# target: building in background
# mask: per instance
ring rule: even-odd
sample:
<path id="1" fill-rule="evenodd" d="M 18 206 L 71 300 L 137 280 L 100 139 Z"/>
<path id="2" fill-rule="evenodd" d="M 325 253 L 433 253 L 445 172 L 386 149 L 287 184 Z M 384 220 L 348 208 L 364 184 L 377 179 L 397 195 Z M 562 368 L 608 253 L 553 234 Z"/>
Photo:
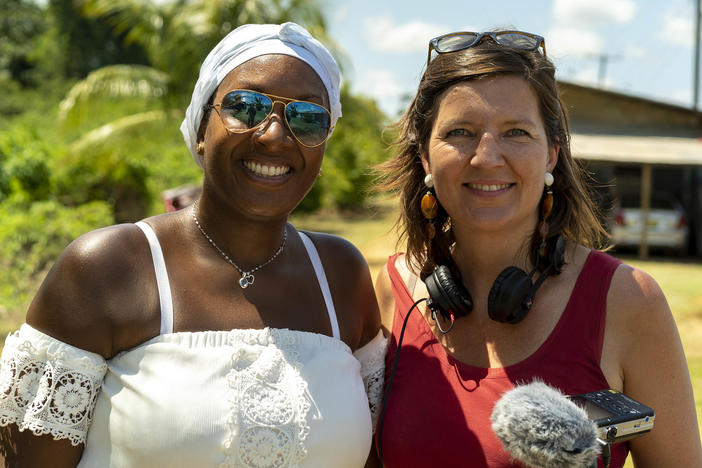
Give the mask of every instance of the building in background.
<path id="1" fill-rule="evenodd" d="M 702 113 L 688 108 L 560 81 L 559 86 L 570 117 L 572 139 L 571 146 L 574 157 L 586 163 L 601 186 L 596 195 L 605 213 L 604 220 L 611 233 L 617 222 L 622 222 L 622 207 L 634 205 L 637 197 L 640 210 L 639 228 L 647 230 L 640 236 L 639 256 L 646 257 L 650 247 L 657 247 L 661 237 L 673 241 L 674 232 L 662 232 L 664 220 L 658 217 L 661 206 L 671 199 L 670 205 L 683 213 L 683 218 L 678 217 L 675 223 L 679 229 L 687 231 L 684 248 L 675 250 L 702 258 Z"/>

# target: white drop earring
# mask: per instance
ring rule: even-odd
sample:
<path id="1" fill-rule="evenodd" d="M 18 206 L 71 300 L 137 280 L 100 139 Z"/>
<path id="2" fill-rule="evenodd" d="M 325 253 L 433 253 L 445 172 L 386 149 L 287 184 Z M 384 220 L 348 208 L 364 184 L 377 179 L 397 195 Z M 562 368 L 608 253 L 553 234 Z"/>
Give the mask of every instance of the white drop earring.
<path id="1" fill-rule="evenodd" d="M 549 187 L 554 183 L 554 179 L 553 175 L 550 172 L 546 171 L 544 177 L 544 182 L 547 187 Z"/>

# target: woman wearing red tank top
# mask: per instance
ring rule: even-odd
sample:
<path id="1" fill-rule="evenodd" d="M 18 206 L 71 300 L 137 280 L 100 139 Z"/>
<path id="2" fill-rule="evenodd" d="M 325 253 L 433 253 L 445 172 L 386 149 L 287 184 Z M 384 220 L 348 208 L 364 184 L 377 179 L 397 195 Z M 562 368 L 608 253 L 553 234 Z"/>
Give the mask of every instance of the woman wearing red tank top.
<path id="1" fill-rule="evenodd" d="M 406 253 L 393 255 L 379 275 L 376 287 L 386 332 L 391 335 L 386 364 L 386 386 L 406 318 L 401 352 L 385 408 L 378 442 L 385 467 L 518 467 L 492 430 L 490 416 L 497 399 L 517 385 L 539 379 L 569 395 L 613 387 L 654 408 L 656 414 L 655 427 L 649 434 L 612 447 L 611 467 L 622 467 L 629 451 L 637 467 L 702 467 L 702 456 L 692 388 L 676 325 L 660 288 L 649 275 L 596 250 L 606 239 L 588 190 L 586 173 L 571 157 L 567 116 L 557 89 L 554 66 L 546 55 L 543 37 L 516 31 L 495 31 L 487 33 L 453 33 L 431 40 L 427 67 L 411 105 L 398 124 L 397 155 L 382 166 L 382 189 L 394 191 L 401 200 L 400 226 Z M 444 301 L 451 310 L 445 317 L 423 302 L 407 317 L 414 302 L 429 295 L 427 288 L 437 283 L 445 296 L 432 294 L 432 306 Z"/>

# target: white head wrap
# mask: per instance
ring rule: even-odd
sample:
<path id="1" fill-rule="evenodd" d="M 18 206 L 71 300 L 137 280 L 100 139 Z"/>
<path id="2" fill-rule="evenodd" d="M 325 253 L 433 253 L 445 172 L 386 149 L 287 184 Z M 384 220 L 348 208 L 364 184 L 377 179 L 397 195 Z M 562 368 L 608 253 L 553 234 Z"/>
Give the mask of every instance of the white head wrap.
<path id="1" fill-rule="evenodd" d="M 335 60 L 326 48 L 309 34 L 307 30 L 295 23 L 288 22 L 281 25 L 269 24 L 249 24 L 238 27 L 221 40 L 208 55 L 201 66 L 199 77 L 195 85 L 190 104 L 186 111 L 186 115 L 180 127 L 187 146 L 198 165 L 202 166 L 201 158 L 196 152 L 197 136 L 203 114 L 203 107 L 221 82 L 234 68 L 251 59 L 265 54 L 283 54 L 299 58 L 313 68 L 328 91 L 332 126 L 333 128 L 341 114 L 340 91 L 340 74 Z"/>

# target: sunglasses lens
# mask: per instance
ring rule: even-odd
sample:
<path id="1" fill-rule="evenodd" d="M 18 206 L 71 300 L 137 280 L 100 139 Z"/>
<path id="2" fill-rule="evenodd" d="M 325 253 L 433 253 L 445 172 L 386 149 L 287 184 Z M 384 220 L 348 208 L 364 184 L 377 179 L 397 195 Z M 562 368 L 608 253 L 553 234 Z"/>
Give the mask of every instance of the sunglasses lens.
<path id="1" fill-rule="evenodd" d="M 471 47 L 475 43 L 479 36 L 477 33 L 463 33 L 461 34 L 455 34 L 442 37 L 437 40 L 435 47 L 438 53 L 446 53 L 465 49 Z"/>
<path id="2" fill-rule="evenodd" d="M 324 142 L 329 133 L 331 125 L 331 119 L 327 110 L 320 106 L 312 103 L 299 101 L 293 101 L 286 106 L 286 117 L 290 129 L 298 140 L 305 146 L 316 146 Z"/>
<path id="3" fill-rule="evenodd" d="M 539 47 L 541 40 L 536 37 L 524 34 L 511 32 L 497 33 L 495 37 L 499 45 L 528 50 L 534 50 Z"/>
<path id="4" fill-rule="evenodd" d="M 226 126 L 232 130 L 247 130 L 256 126 L 262 122 L 269 114 L 272 108 L 272 103 L 269 98 L 261 94 L 254 92 L 242 90 L 236 90 L 227 94 L 223 99 L 221 105 L 221 112 L 222 118 Z"/>

